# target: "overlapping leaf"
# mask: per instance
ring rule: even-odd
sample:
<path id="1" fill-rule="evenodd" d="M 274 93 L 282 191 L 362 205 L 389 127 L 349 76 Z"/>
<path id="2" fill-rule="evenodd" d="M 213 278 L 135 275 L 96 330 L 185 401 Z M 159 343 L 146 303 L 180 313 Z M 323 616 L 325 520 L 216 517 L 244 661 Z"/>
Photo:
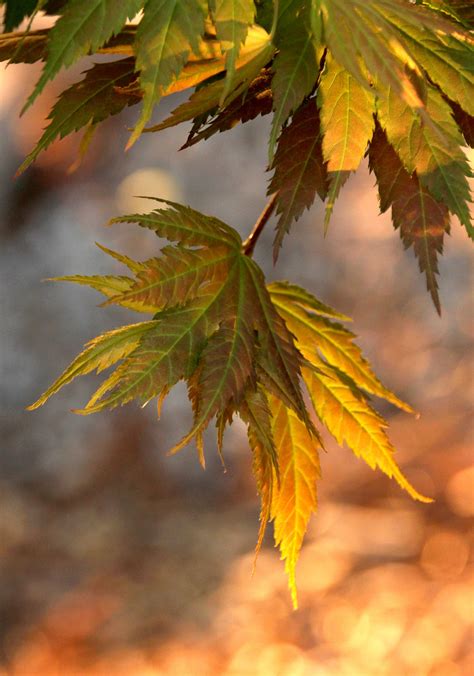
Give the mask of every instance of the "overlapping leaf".
<path id="1" fill-rule="evenodd" d="M 309 354 L 302 352 L 308 360 L 318 351 L 329 363 L 340 371 L 347 374 L 357 386 L 369 393 L 379 397 L 408 412 L 413 412 L 410 406 L 400 399 L 380 382 L 363 356 L 359 347 L 354 343 L 355 335 L 341 324 L 332 321 L 326 317 L 347 320 L 345 316 L 322 304 L 304 290 L 295 285 L 279 282 L 268 285 L 272 300 L 291 330 L 297 325 L 299 341 L 304 343 Z"/>
<path id="2" fill-rule="evenodd" d="M 323 156 L 327 163 L 330 183 L 325 223 L 327 227 L 335 201 L 342 186 L 352 172 L 358 168 L 372 135 L 374 125 L 375 99 L 374 94 L 361 85 L 352 74 L 328 55 L 326 61 L 318 90 L 318 104 L 320 109 L 321 125 L 323 136 L 322 146 Z"/>
<path id="3" fill-rule="evenodd" d="M 262 69 L 266 66 L 273 56 L 275 49 L 270 40 L 268 33 L 262 29 L 253 29 L 249 34 L 237 62 L 233 80 L 235 88 L 226 100 L 228 106 L 246 92 L 251 83 L 260 75 Z M 145 130 L 149 132 L 156 132 L 199 117 L 217 109 L 226 85 L 223 78 L 210 83 L 194 92 L 188 101 L 182 104 L 172 111 L 171 115 L 162 122 Z"/>
<path id="4" fill-rule="evenodd" d="M 270 87 L 271 79 L 271 73 L 269 69 L 263 69 L 250 84 L 246 92 L 240 95 L 215 116 L 206 126 L 195 124 L 183 148 L 190 147 L 202 140 L 207 139 L 216 133 L 225 131 L 240 123 L 245 123 L 261 115 L 266 115 L 272 111 L 272 95 Z"/>
<path id="5" fill-rule="evenodd" d="M 472 98 L 472 88 L 474 84 L 474 66 L 473 62 L 474 50 L 473 37 L 463 30 L 462 26 L 443 21 L 441 30 L 426 30 L 421 22 L 413 21 L 413 12 L 399 11 L 394 15 L 394 5 L 385 2 L 381 7 L 385 17 L 396 30 L 420 69 L 428 74 L 430 79 L 444 90 L 448 96 L 457 102 L 468 112 L 474 115 L 474 104 Z M 384 82 L 393 87 L 393 83 Z M 428 16 L 425 10 L 424 15 Z"/>
<path id="6" fill-rule="evenodd" d="M 221 104 L 223 103 L 233 87 L 233 80 L 236 68 L 236 63 L 241 47 L 245 41 L 249 27 L 254 21 L 256 8 L 253 0 L 211 0 L 210 5 L 216 29 L 216 34 L 218 39 L 221 43 L 223 51 L 226 56 L 226 83 L 221 96 Z"/>
<path id="7" fill-rule="evenodd" d="M 135 222 L 178 244 L 162 249 L 162 256 L 139 264 L 111 252 L 135 272 L 135 279 L 124 277 L 73 276 L 65 279 L 89 286 L 104 293 L 110 302 L 154 313 L 155 326 L 94 395 L 83 412 L 87 413 L 117 406 L 136 398 L 144 402 L 167 391 L 181 378 L 190 379 L 194 403 L 195 421 L 191 431 L 177 447 L 201 434 L 211 419 L 231 403 L 237 409 L 248 386 L 255 388 L 257 373 L 270 391 L 281 397 L 311 427 L 299 386 L 300 356 L 285 325 L 271 303 L 261 271 L 251 259 L 242 253 L 242 242 L 235 231 L 217 219 L 203 216 L 188 207 L 169 203 L 169 208 L 118 218 L 115 222 Z M 64 382 L 60 378 L 51 391 L 57 389 Z"/>
<path id="8" fill-rule="evenodd" d="M 411 174 L 416 173 L 420 182 L 438 201 L 447 206 L 452 213 L 458 216 L 470 235 L 474 237 L 469 207 L 470 197 L 468 179 L 472 174 L 462 149 L 463 139 L 453 118 L 450 106 L 434 88 L 428 87 L 427 108 L 432 123 L 427 125 L 389 89 L 380 92 L 377 102 L 378 117 L 390 143 L 395 149 L 407 170 Z"/>
<path id="9" fill-rule="evenodd" d="M 144 93 L 143 107 L 140 117 L 130 140 L 129 145 L 136 140 L 150 118 L 154 107 L 173 80 L 179 76 L 191 51 L 199 54 L 199 41 L 204 32 L 205 6 L 203 0 L 190 0 L 184 3 L 179 0 L 147 0 L 144 15 L 138 29 L 135 49 L 136 53 L 137 67 L 140 71 L 140 86 Z"/>
<path id="10" fill-rule="evenodd" d="M 363 390 L 376 394 L 406 410 L 411 409 L 381 384 L 373 375 L 368 365 L 352 342 L 353 336 L 339 325 L 303 307 L 295 298 L 272 293 L 273 284 L 269 289 L 274 303 L 297 340 L 298 347 L 308 363 L 302 370 L 304 380 L 310 394 L 312 403 L 319 418 L 335 438 L 339 444 L 346 443 L 357 456 L 362 458 L 372 468 L 379 468 L 388 476 L 394 478 L 412 497 L 424 501 L 428 500 L 415 490 L 400 471 L 393 457 L 393 450 L 385 431 L 386 423 L 369 404 Z M 325 340 L 329 334 L 329 341 Z"/>
<path id="11" fill-rule="evenodd" d="M 295 112 L 306 96 L 310 94 L 315 85 L 319 71 L 318 52 L 311 33 L 309 22 L 309 12 L 306 1 L 302 3 L 298 0 L 288 0 L 279 10 L 274 41 L 278 49 L 278 53 L 273 64 L 274 74 L 272 82 L 274 113 L 269 142 L 269 153 L 272 160 L 275 143 L 282 127 L 291 114 Z"/>

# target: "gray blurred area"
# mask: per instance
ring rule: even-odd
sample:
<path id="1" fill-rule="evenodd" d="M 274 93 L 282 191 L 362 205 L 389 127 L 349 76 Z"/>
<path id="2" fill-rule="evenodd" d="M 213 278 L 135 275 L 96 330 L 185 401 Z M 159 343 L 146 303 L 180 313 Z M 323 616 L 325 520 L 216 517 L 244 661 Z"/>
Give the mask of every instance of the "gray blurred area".
<path id="1" fill-rule="evenodd" d="M 379 216 L 373 178 L 364 165 L 345 187 L 326 238 L 322 234 L 322 206 L 318 203 L 295 224 L 276 267 L 270 264 L 274 222 L 268 224 L 254 254 L 270 279 L 287 279 L 307 287 L 322 300 L 354 318 L 353 329 L 380 378 L 420 412 L 419 420 L 382 405 L 378 408 L 389 420 L 400 466 L 417 488 L 437 499 L 431 506 L 414 503 L 384 476 L 374 473 L 329 439 L 323 456 L 319 514 L 311 524 L 299 567 L 300 611 L 292 611 L 282 564 L 268 534 L 254 576 L 250 576 L 258 523 L 258 506 L 244 426 L 236 422 L 225 438 L 225 472 L 217 456 L 213 434 L 208 434 L 206 471 L 202 472 L 192 447 L 171 458 L 165 454 L 191 421 L 184 385 L 172 392 L 158 421 L 153 402 L 143 410 L 135 405 L 89 417 L 76 416 L 69 410 L 83 405 L 98 379 L 90 377 L 74 382 L 37 412 L 24 411 L 92 337 L 140 317 L 112 307 L 98 308 L 99 295 L 83 287 L 39 281 L 64 274 L 119 273 L 122 269 L 95 246 L 95 241 L 140 260 L 157 254 L 163 241 L 132 225 L 104 227 L 108 219 L 123 212 L 153 208 L 149 201 L 134 202 L 133 195 L 145 194 L 174 198 L 229 222 L 245 237 L 265 203 L 268 118 L 257 120 L 178 153 L 187 133 L 186 126 L 142 138 L 130 152 L 123 151 L 137 108 L 102 125 L 82 166 L 73 174 L 66 173 L 77 154 L 77 138 L 56 144 L 19 179 L 14 172 L 44 126 L 44 119 L 59 90 L 82 69 L 62 77 L 20 121 L 18 113 L 39 71 L 13 65 L 0 73 L 1 380 L 0 525 L 0 676 L 119 674 L 134 676 L 157 674 L 258 676 L 373 675 L 459 676 L 470 673 L 473 655 L 467 636 L 473 610 L 470 538 L 473 511 L 472 424 L 472 259 L 467 238 L 456 222 L 441 264 L 442 319 L 435 314 L 412 252 L 405 251 L 387 216 Z M 162 119 L 180 99 L 165 100 L 156 117 Z"/>

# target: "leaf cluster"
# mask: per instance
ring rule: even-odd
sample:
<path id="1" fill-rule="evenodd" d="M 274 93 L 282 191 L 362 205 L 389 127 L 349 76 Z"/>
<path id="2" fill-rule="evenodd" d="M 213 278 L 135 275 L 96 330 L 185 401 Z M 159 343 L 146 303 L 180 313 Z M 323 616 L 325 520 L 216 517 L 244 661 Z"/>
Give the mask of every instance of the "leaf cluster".
<path id="1" fill-rule="evenodd" d="M 127 266 L 130 276 L 68 276 L 57 279 L 89 286 L 105 295 L 107 302 L 152 315 L 152 319 L 113 330 L 90 341 L 85 348 L 30 409 L 39 407 L 53 394 L 76 377 L 116 366 L 78 413 L 87 414 L 117 407 L 136 399 L 142 406 L 155 398 L 159 411 L 170 389 L 180 380 L 186 380 L 194 418 L 190 431 L 169 451 L 173 454 L 193 440 L 204 467 L 203 433 L 214 418 L 219 452 L 222 456 L 224 431 L 237 414 L 247 426 L 249 442 L 253 453 L 253 468 L 262 502 L 259 548 L 268 519 L 274 521 L 276 543 L 285 561 L 294 601 L 296 605 L 295 566 L 310 515 L 317 507 L 316 483 L 320 475 L 319 454 L 323 444 L 314 423 L 314 414 L 341 445 L 345 443 L 358 457 L 392 477 L 416 499 L 425 500 L 408 482 L 395 463 L 392 447 L 385 432 L 386 423 L 370 404 L 369 395 L 380 397 L 405 410 L 412 409 L 381 384 L 354 343 L 354 335 L 339 322 L 347 319 L 302 289 L 283 281 L 266 285 L 262 272 L 249 255 L 236 230 L 213 217 L 205 216 L 185 206 L 167 202 L 168 208 L 116 218 L 113 222 L 132 222 L 175 243 L 162 248 L 160 256 L 139 262 L 102 247 L 105 252 Z M 302 387 L 307 391 L 313 407 L 308 408 Z"/>
<path id="2" fill-rule="evenodd" d="M 435 306 L 440 313 L 437 272 L 444 239 L 450 228 L 450 215 L 456 215 L 472 239 L 474 232 L 471 222 L 468 178 L 472 175 L 461 146 L 472 144 L 474 107 L 473 3 L 457 0 L 289 0 L 254 2 L 250 0 L 127 0 L 118 4 L 110 0 L 51 2 L 24 0 L 5 3 L 5 27 L 8 32 L 40 9 L 60 15 L 50 31 L 30 31 L 23 35 L 7 33 L 0 37 L 0 58 L 18 62 L 44 61 L 43 72 L 25 107 L 29 106 L 53 77 L 85 55 L 96 53 L 116 54 L 119 59 L 93 65 L 81 80 L 62 93 L 49 116 L 50 122 L 39 142 L 20 167 L 21 172 L 55 140 L 85 127 L 88 140 L 98 123 L 139 102 L 142 109 L 128 144 L 132 145 L 143 131 L 158 131 L 188 120 L 193 124 L 185 147 L 261 115 L 273 113 L 268 149 L 272 174 L 268 193 L 278 192 L 274 259 L 278 254 L 285 234 L 317 196 L 326 202 L 326 230 L 340 189 L 367 155 L 378 185 L 381 211 L 390 210 L 405 247 L 413 247 Z M 163 96 L 191 87 L 195 89 L 188 102 L 180 105 L 167 120 L 146 129 L 155 106 Z M 137 25 L 126 23 L 142 11 Z"/>

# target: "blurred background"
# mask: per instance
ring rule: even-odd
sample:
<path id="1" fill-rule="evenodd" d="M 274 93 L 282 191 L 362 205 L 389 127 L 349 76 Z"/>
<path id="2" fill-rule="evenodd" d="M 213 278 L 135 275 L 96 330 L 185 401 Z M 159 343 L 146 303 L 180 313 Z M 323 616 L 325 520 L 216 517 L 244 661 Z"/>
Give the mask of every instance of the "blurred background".
<path id="1" fill-rule="evenodd" d="M 235 422 L 225 439 L 226 472 L 217 459 L 213 435 L 207 441 L 207 470 L 202 472 L 192 447 L 171 458 L 165 453 L 191 420 L 184 386 L 175 387 L 158 422 L 154 407 L 129 406 L 92 417 L 77 417 L 68 411 L 84 403 L 95 382 L 94 377 L 78 380 L 33 414 L 24 410 L 94 335 L 138 318 L 114 307 L 98 308 L 99 296 L 89 289 L 39 280 L 64 274 L 121 273 L 120 267 L 94 246 L 95 241 L 141 260 L 158 253 L 160 242 L 150 233 L 130 225 L 102 227 L 112 215 L 151 208 L 133 195 L 146 194 L 180 200 L 230 223 L 246 236 L 264 205 L 268 176 L 265 172 L 268 118 L 260 119 L 178 153 L 187 133 L 186 126 L 142 138 L 128 154 L 123 151 L 137 107 L 101 126 L 80 169 L 67 173 L 77 156 L 78 137 L 56 144 L 20 178 L 13 178 L 18 165 L 37 140 L 57 94 L 83 71 L 86 60 L 51 84 L 36 106 L 20 119 L 18 114 L 40 71 L 38 66 L 0 66 L 1 407 L 0 498 L 0 675 L 19 676 L 247 676 L 458 676 L 474 673 L 474 650 L 469 633 L 474 607 L 471 560 L 474 501 L 472 402 L 473 268 L 467 237 L 456 222 L 441 264 L 442 319 L 436 316 L 412 252 L 405 253 L 388 215 L 378 216 L 377 196 L 366 166 L 350 179 L 335 210 L 328 237 L 322 238 L 322 205 L 317 205 L 294 226 L 276 268 L 271 267 L 272 224 L 268 225 L 254 255 L 271 279 L 290 279 L 355 319 L 353 329 L 380 378 L 420 412 L 419 420 L 382 405 L 402 469 L 417 489 L 435 498 L 433 505 L 415 503 L 392 482 L 371 470 L 327 438 L 319 490 L 319 513 L 313 517 L 297 570 L 300 610 L 293 612 L 283 569 L 269 529 L 253 578 L 252 568 L 259 510 L 244 427 Z M 159 120 L 182 100 L 174 96 L 160 105 Z"/>

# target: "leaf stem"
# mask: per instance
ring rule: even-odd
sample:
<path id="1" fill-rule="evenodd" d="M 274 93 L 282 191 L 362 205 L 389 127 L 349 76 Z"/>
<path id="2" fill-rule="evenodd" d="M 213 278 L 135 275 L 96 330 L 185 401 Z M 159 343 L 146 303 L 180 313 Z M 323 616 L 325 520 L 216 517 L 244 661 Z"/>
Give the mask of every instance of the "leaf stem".
<path id="1" fill-rule="evenodd" d="M 276 205 L 276 201 L 278 196 L 278 192 L 275 192 L 268 201 L 264 209 L 257 220 L 250 234 L 242 245 L 242 252 L 246 255 L 250 257 L 252 256 L 255 246 L 264 227 L 271 216 Z"/>
<path id="2" fill-rule="evenodd" d="M 279 0 L 274 0 L 274 11 L 271 29 L 270 30 L 270 41 L 273 42 L 276 32 L 278 22 L 279 14 Z"/>

